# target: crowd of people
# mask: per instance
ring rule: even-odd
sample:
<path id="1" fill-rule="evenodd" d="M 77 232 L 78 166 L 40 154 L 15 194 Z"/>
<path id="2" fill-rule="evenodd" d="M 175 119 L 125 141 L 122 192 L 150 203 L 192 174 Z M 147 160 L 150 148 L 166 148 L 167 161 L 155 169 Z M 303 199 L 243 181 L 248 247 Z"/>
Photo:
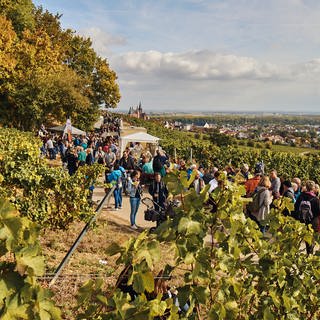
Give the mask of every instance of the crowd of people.
<path id="1" fill-rule="evenodd" d="M 115 186 L 114 194 L 115 204 L 115 210 L 121 210 L 123 194 L 129 198 L 131 210 L 130 215 L 130 224 L 132 229 L 138 229 L 136 218 L 140 204 L 143 190 L 150 194 L 154 202 L 155 209 L 159 211 L 165 209 L 168 190 L 162 179 L 171 170 L 185 171 L 188 178 L 193 177 L 190 185 L 198 194 L 208 184 L 210 194 L 221 185 L 221 178 L 223 173 L 230 181 L 245 185 L 246 195 L 254 200 L 246 207 L 246 214 L 258 224 L 262 232 L 266 232 L 268 216 L 274 200 L 282 196 L 291 200 L 295 209 L 291 212 L 287 211 L 283 214 L 291 215 L 305 224 L 311 224 L 315 232 L 320 232 L 319 218 L 320 214 L 319 185 L 312 181 L 302 182 L 297 176 L 289 180 L 279 177 L 275 168 L 266 173 L 263 162 L 257 163 L 253 169 L 244 163 L 240 168 L 235 168 L 229 165 L 223 168 L 216 168 L 208 169 L 194 163 L 188 165 L 184 159 L 172 159 L 160 147 L 153 153 L 138 142 L 132 143 L 120 154 L 119 141 L 120 128 L 123 120 L 110 114 L 106 114 L 101 129 L 86 136 L 73 137 L 72 141 L 61 135 L 49 135 L 43 126 L 39 133 L 43 140 L 42 153 L 53 160 L 59 153 L 63 164 L 71 176 L 76 172 L 78 167 L 85 165 L 91 165 L 96 162 L 105 166 L 105 182 Z M 312 251 L 311 246 L 307 248 L 308 252 Z"/>
<path id="2" fill-rule="evenodd" d="M 131 228 L 138 229 L 136 222 L 136 217 L 140 204 L 143 187 L 150 185 L 150 193 L 157 202 L 158 206 L 163 207 L 168 193 L 166 188 L 160 178 L 165 174 L 164 165 L 168 159 L 163 151 L 158 150 L 156 155 L 153 157 L 151 152 L 144 149 L 140 142 L 132 143 L 125 149 L 121 155 L 119 145 L 120 129 L 122 126 L 122 119 L 111 114 L 106 114 L 100 129 L 85 135 L 74 135 L 71 140 L 67 133 L 55 134 L 49 133 L 42 124 L 38 134 L 42 140 L 41 155 L 54 161 L 58 155 L 61 160 L 64 168 L 68 171 L 70 175 L 74 175 L 79 167 L 96 163 L 101 164 L 105 166 L 105 182 L 115 186 L 114 194 L 115 204 L 115 210 L 122 210 L 122 196 L 124 194 L 130 198 L 131 211 L 130 216 Z M 157 170 L 162 173 L 157 176 L 154 174 Z"/>
<path id="3" fill-rule="evenodd" d="M 106 154 L 117 154 L 119 149 L 119 136 L 122 119 L 108 114 L 105 117 L 100 129 L 92 132 L 86 135 L 75 135 L 71 137 L 65 132 L 59 134 L 57 133 L 49 133 L 43 125 L 41 127 L 38 133 L 39 136 L 42 140 L 41 152 L 42 156 L 47 157 L 51 160 L 54 160 L 59 155 L 64 167 L 68 169 L 70 175 L 73 175 L 76 171 L 78 167 L 85 165 L 91 165 L 96 162 L 103 164 L 106 162 Z"/>
<path id="4" fill-rule="evenodd" d="M 222 169 L 214 168 L 211 170 L 206 170 L 202 167 L 194 164 L 188 169 L 186 169 L 184 160 L 181 160 L 178 170 L 186 170 L 190 175 L 190 171 L 196 170 L 195 178 L 191 185 L 196 192 L 200 192 L 206 184 L 209 184 L 209 194 L 211 194 L 215 189 L 223 184 L 222 175 L 226 176 L 229 181 L 244 185 L 246 192 L 245 197 L 252 198 L 252 202 L 247 205 L 245 209 L 245 214 L 256 222 L 263 233 L 268 229 L 268 216 L 272 207 L 275 206 L 274 200 L 281 198 L 288 198 L 290 203 L 294 204 L 294 209 L 290 212 L 287 208 L 283 212 L 284 215 L 289 215 L 307 225 L 311 225 L 315 232 L 320 232 L 320 189 L 318 184 L 311 180 L 303 181 L 297 177 L 288 180 L 278 176 L 276 169 L 272 169 L 267 173 L 262 162 L 257 163 L 253 169 L 252 172 L 247 164 L 243 164 L 240 168 L 234 168 L 229 165 Z M 313 249 L 313 245 L 306 243 L 306 247 L 307 253 L 312 253 Z"/>
<path id="5" fill-rule="evenodd" d="M 251 171 L 248 165 L 244 164 L 238 169 L 229 165 L 224 168 L 217 168 L 207 169 L 194 163 L 188 166 L 183 159 L 178 160 L 170 159 L 163 150 L 158 149 L 153 157 L 149 151 L 144 151 L 140 144 L 133 144 L 124 151 L 122 156 L 119 160 L 115 157 L 114 167 L 107 167 L 110 171 L 114 170 L 119 172 L 116 177 L 109 180 L 118 183 L 120 192 L 129 195 L 131 207 L 130 220 L 132 229 L 137 229 L 135 221 L 141 198 L 141 193 L 144 188 L 152 197 L 156 209 L 161 210 L 165 208 L 168 191 L 166 186 L 162 179 L 171 170 L 185 171 L 188 178 L 192 180 L 189 186 L 199 193 L 209 184 L 209 194 L 222 184 L 222 173 L 228 180 L 244 185 L 246 192 L 245 197 L 253 199 L 251 205 L 246 208 L 246 214 L 258 224 L 262 232 L 266 232 L 268 216 L 273 205 L 273 201 L 282 197 L 288 198 L 294 205 L 295 209 L 291 212 L 287 211 L 283 214 L 290 215 L 306 224 L 311 224 L 316 232 L 320 232 L 319 218 L 320 214 L 319 185 L 312 181 L 302 182 L 297 176 L 288 181 L 278 176 L 277 171 L 273 169 L 266 173 L 262 162 L 256 164 Z M 139 154 L 135 149 L 138 145 Z M 306 247 L 309 253 L 311 248 Z"/>

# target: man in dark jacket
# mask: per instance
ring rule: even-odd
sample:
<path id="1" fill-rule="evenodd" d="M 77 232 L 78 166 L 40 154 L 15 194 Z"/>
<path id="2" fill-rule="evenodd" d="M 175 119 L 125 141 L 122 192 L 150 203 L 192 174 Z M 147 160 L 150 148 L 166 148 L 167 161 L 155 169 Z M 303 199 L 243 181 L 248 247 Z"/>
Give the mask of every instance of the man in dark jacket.
<path id="1" fill-rule="evenodd" d="M 77 164 L 78 162 L 76 152 L 74 148 L 69 148 L 66 152 L 66 158 L 68 171 L 70 175 L 74 175 L 77 170 Z"/>
<path id="2" fill-rule="evenodd" d="M 295 217 L 299 220 L 307 225 L 311 224 L 315 232 L 319 232 L 320 230 L 319 218 L 320 214 L 320 203 L 319 198 L 317 198 L 314 192 L 315 188 L 315 181 L 306 181 L 306 191 L 301 193 L 297 200 L 295 204 Z M 311 210 L 312 216 L 310 219 L 305 219 L 303 216 L 301 211 L 305 209 L 309 205 Z M 306 249 L 308 254 L 313 253 L 313 249 L 314 245 L 310 245 L 306 242 Z M 304 209 L 301 207 L 304 206 Z"/>
<path id="3" fill-rule="evenodd" d="M 119 165 L 125 169 L 126 171 L 130 171 L 134 170 L 135 166 L 134 163 L 134 159 L 129 155 L 128 154 L 126 150 L 125 152 L 124 150 L 123 155 L 119 162 Z"/>
<path id="4" fill-rule="evenodd" d="M 119 166 L 123 168 L 128 174 L 129 176 L 129 173 L 134 171 L 135 169 L 135 165 L 133 157 L 126 151 L 124 151 L 123 154 L 119 161 L 119 164 L 117 160 L 114 162 L 120 165 Z M 126 194 L 128 194 L 127 189 L 128 180 L 127 179 L 123 179 L 123 192 Z"/>
<path id="5" fill-rule="evenodd" d="M 149 192 L 152 197 L 154 202 L 156 203 L 155 208 L 155 210 L 160 211 L 165 206 L 165 202 L 167 198 L 168 194 L 168 191 L 166 186 L 164 182 L 162 181 L 160 173 L 155 173 L 155 177 L 154 181 L 150 184 L 149 188 Z"/>

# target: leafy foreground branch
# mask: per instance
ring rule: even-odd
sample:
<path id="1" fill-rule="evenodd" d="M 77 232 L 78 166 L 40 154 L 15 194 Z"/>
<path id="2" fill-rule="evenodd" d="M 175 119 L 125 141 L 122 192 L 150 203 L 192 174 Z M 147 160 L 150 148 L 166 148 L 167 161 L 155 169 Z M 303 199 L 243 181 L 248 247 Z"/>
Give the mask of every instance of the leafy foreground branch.
<path id="1" fill-rule="evenodd" d="M 41 287 L 36 281 L 36 277 L 44 275 L 45 266 L 43 257 L 40 254 L 40 247 L 38 243 L 39 228 L 33 223 L 25 217 L 21 218 L 8 203 L 0 199 L 0 318 L 3 320 L 26 319 L 30 320 L 47 319 L 61 319 L 61 312 L 52 301 L 50 291 Z"/>
<path id="2" fill-rule="evenodd" d="M 101 290 L 102 282 L 88 282 L 81 288 L 78 300 L 83 312 L 77 319 L 310 319 L 318 319 L 320 315 L 320 288 L 320 265 L 319 252 L 312 256 L 307 256 L 304 252 L 303 247 L 305 242 L 311 243 L 314 236 L 312 230 L 290 217 L 282 215 L 283 208 L 291 206 L 285 201 L 279 201 L 277 209 L 273 209 L 270 215 L 269 230 L 265 236 L 260 232 L 255 222 L 247 218 L 243 212 L 245 201 L 243 187 L 225 181 L 223 186 L 212 194 L 218 210 L 212 210 L 212 206 L 205 205 L 207 200 L 206 189 L 199 195 L 188 189 L 189 182 L 184 174 L 172 173 L 167 178 L 167 184 L 172 194 L 183 199 L 182 206 L 177 209 L 174 218 L 163 223 L 157 230 L 155 234 L 141 233 L 136 239 L 132 238 L 122 247 L 115 243 L 108 248 L 109 255 L 118 255 L 117 264 L 124 267 L 115 289 L 106 294 Z M 175 259 L 170 264 L 162 260 L 161 247 L 170 245 Z M 170 275 L 180 280 L 174 294 L 168 293 L 167 288 L 171 280 L 163 281 Z M 161 280 L 155 277 L 155 271 L 164 264 Z"/>

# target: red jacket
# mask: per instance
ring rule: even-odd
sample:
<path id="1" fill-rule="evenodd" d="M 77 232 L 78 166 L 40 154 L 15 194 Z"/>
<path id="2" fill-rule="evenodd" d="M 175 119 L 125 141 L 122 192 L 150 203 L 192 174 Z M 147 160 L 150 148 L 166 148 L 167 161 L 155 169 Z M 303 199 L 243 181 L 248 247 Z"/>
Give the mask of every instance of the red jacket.
<path id="1" fill-rule="evenodd" d="M 261 177 L 260 176 L 256 176 L 250 179 L 245 182 L 246 194 L 246 196 L 250 197 L 255 191 L 260 181 Z"/>

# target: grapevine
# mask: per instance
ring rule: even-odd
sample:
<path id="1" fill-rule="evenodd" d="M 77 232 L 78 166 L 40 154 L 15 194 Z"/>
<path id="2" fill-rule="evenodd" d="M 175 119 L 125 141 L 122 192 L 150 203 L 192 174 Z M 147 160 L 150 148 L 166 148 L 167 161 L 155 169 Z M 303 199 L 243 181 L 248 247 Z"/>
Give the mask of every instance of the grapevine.
<path id="1" fill-rule="evenodd" d="M 78 319 L 104 318 L 111 319 L 151 319 L 157 317 L 163 319 L 317 319 L 320 315 L 319 302 L 320 292 L 318 288 L 320 260 L 318 254 L 307 256 L 301 250 L 301 245 L 304 241 L 311 243 L 313 236 L 313 231 L 293 218 L 285 216 L 281 213 L 285 208 L 292 209 L 292 204 L 282 199 L 276 203 L 276 208 L 271 210 L 268 235 L 263 235 L 254 221 L 247 218 L 243 212 L 243 205 L 247 200 L 242 197 L 245 192 L 243 187 L 225 180 L 223 185 L 212 194 L 218 210 L 212 214 L 211 208 L 205 205 L 207 198 L 207 188 L 199 196 L 192 190 L 187 190 L 189 182 L 183 175 L 179 177 L 177 173 L 172 173 L 167 178 L 168 187 L 173 195 L 180 195 L 184 199 L 182 207 L 177 209 L 173 219 L 169 219 L 158 228 L 156 234 L 141 233 L 136 239 L 132 238 L 123 246 L 114 243 L 108 250 L 109 255 L 118 255 L 117 264 L 133 267 L 127 283 L 132 286 L 137 296 L 133 300 L 119 289 L 113 289 L 110 294 L 105 294 L 95 282 L 88 282 L 80 292 L 79 303 L 85 310 Z M 179 306 L 189 305 L 185 313 L 173 307 L 173 300 L 162 294 L 151 295 L 155 288 L 154 271 L 161 260 L 161 246 L 170 245 L 174 253 L 174 263 L 164 265 L 164 269 L 167 274 L 178 276 L 182 279 L 177 287 Z"/>
<path id="2" fill-rule="evenodd" d="M 41 224 L 42 226 L 52 228 L 67 228 L 70 223 L 75 219 L 88 220 L 93 214 L 93 209 L 88 200 L 89 192 L 89 187 L 93 185 L 99 175 L 104 170 L 103 166 L 96 164 L 89 166 L 80 167 L 75 176 L 71 176 L 61 167 L 50 167 L 45 160 L 40 158 L 40 140 L 31 134 L 12 129 L 0 129 L 0 195 L 9 199 L 22 214 Z"/>

